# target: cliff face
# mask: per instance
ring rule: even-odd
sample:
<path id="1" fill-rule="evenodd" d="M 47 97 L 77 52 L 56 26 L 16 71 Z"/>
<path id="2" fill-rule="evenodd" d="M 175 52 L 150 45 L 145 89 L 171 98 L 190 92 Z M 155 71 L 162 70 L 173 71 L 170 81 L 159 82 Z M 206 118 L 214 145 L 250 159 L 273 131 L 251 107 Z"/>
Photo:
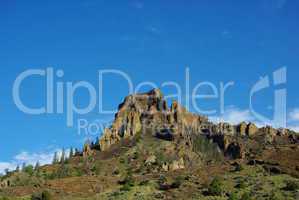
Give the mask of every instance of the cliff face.
<path id="1" fill-rule="evenodd" d="M 121 139 L 134 137 L 137 134 L 141 134 L 143 131 L 150 130 L 158 137 L 165 137 L 165 139 L 184 135 L 184 127 L 192 128 L 193 131 L 201 131 L 201 125 L 208 124 L 208 119 L 204 117 L 192 114 L 186 111 L 181 105 L 174 101 L 169 109 L 167 103 L 163 98 L 163 95 L 159 89 L 155 89 L 147 93 L 127 96 L 123 103 L 119 105 L 119 110 L 111 127 L 106 129 L 100 141 L 101 150 L 106 150 L 113 144 L 118 143 Z"/>
<path id="2" fill-rule="evenodd" d="M 119 143 L 123 139 L 129 139 L 139 134 L 147 132 L 151 132 L 154 137 L 166 140 L 173 140 L 178 139 L 182 140 L 188 145 L 192 146 L 194 135 L 202 135 L 218 145 L 225 155 L 234 158 L 244 158 L 249 148 L 246 142 L 248 138 L 254 138 L 264 142 L 265 143 L 271 143 L 275 140 L 276 136 L 281 136 L 289 142 L 289 138 L 293 138 L 293 141 L 298 142 L 298 135 L 294 141 L 294 136 L 290 137 L 291 133 L 287 130 L 277 130 L 270 127 L 259 128 L 252 123 L 248 124 L 244 122 L 236 126 L 226 123 L 213 124 L 205 117 L 188 112 L 185 108 L 181 106 L 178 102 L 174 101 L 169 108 L 166 101 L 163 98 L 162 92 L 158 89 L 155 89 L 147 93 L 131 95 L 125 98 L 124 102 L 119 105 L 119 110 L 111 127 L 107 128 L 104 132 L 99 142 L 102 151 L 108 150 L 111 145 Z"/>

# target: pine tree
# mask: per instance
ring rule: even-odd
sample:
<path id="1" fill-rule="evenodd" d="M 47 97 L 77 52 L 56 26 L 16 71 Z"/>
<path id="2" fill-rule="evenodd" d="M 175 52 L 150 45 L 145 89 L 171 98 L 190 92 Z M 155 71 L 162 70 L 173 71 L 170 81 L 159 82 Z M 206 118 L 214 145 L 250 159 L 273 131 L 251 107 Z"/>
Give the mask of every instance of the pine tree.
<path id="1" fill-rule="evenodd" d="M 75 150 L 75 156 L 80 156 L 80 152 L 76 147 Z"/>
<path id="2" fill-rule="evenodd" d="M 37 162 L 34 169 L 37 170 L 40 168 L 40 164 L 38 160 Z"/>
<path id="3" fill-rule="evenodd" d="M 65 149 L 63 148 L 62 150 L 60 162 L 62 164 L 64 164 L 66 160 L 65 153 Z"/>
<path id="4" fill-rule="evenodd" d="M 20 166 L 18 164 L 15 171 L 17 172 L 20 172 Z"/>
<path id="5" fill-rule="evenodd" d="M 101 150 L 100 145 L 100 139 L 97 137 L 95 142 L 94 147 L 95 150 L 99 150 L 100 151 Z"/>
<path id="6" fill-rule="evenodd" d="M 59 162 L 58 153 L 56 152 L 55 151 L 52 164 L 57 164 Z"/>
<path id="7" fill-rule="evenodd" d="M 22 166 L 22 170 L 24 173 L 24 171 L 26 167 L 26 163 L 23 163 Z"/>
<path id="8" fill-rule="evenodd" d="M 69 158 L 72 158 L 74 156 L 74 152 L 73 148 L 70 148 Z"/>

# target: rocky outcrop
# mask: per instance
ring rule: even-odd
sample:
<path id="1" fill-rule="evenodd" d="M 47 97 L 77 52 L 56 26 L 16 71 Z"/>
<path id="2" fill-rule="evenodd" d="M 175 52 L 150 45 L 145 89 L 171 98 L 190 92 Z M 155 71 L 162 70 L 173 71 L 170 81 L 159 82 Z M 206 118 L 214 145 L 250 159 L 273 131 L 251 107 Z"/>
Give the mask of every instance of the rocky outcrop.
<path id="1" fill-rule="evenodd" d="M 174 171 L 178 170 L 185 169 L 185 165 L 184 160 L 182 157 L 181 159 L 174 161 L 171 163 L 165 163 L 162 165 L 162 169 L 165 171 Z"/>
<path id="2" fill-rule="evenodd" d="M 249 123 L 247 127 L 247 135 L 249 136 L 253 136 L 257 133 L 259 129 L 258 128 L 255 124 L 251 123 Z"/>
<path id="3" fill-rule="evenodd" d="M 204 122 L 209 122 L 207 118 L 190 113 L 177 102 L 175 100 L 171 105 L 169 109 L 166 102 L 163 98 L 163 95 L 159 89 L 155 89 L 147 93 L 131 95 L 125 98 L 124 102 L 119 106 L 119 110 L 111 127 L 105 129 L 103 135 L 99 141 L 100 146 L 102 151 L 104 151 L 112 145 L 117 143 L 123 139 L 131 138 L 144 131 L 149 130 L 158 137 L 162 139 L 171 140 L 175 137 L 180 135 L 181 137 L 186 131 L 186 127 L 193 130 L 191 131 L 201 132 L 201 125 Z"/>
<path id="4" fill-rule="evenodd" d="M 90 144 L 86 143 L 84 146 L 83 151 L 83 157 L 86 158 L 90 157 L 90 156 L 94 155 L 94 151 L 91 149 Z"/>
<path id="5" fill-rule="evenodd" d="M 237 129 L 239 134 L 242 136 L 246 135 L 247 127 L 247 123 L 243 122 L 240 124 L 239 124 Z"/>
<path id="6" fill-rule="evenodd" d="M 119 109 L 116 115 L 111 127 L 106 128 L 99 142 L 100 149 L 104 151 L 111 147 L 111 145 L 116 144 L 123 140 L 132 138 L 139 134 L 148 133 L 159 139 L 170 141 L 174 141 L 178 139 L 183 143 L 191 147 L 193 135 L 201 135 L 205 136 L 210 140 L 218 145 L 225 155 L 232 158 L 244 158 L 245 152 L 244 142 L 246 143 L 247 139 L 253 139 L 262 136 L 267 143 L 272 143 L 275 137 L 280 135 L 287 136 L 292 133 L 287 130 L 280 131 L 270 127 L 258 128 L 255 124 L 243 122 L 236 126 L 228 123 L 223 123 L 215 124 L 209 121 L 208 118 L 189 112 L 177 102 L 173 101 L 169 107 L 164 99 L 162 92 L 157 88 L 146 93 L 130 95 L 126 97 L 123 103 L 119 105 Z M 181 168 L 182 166 L 175 162 L 172 167 L 168 164 L 168 168 Z M 288 137 L 293 143 L 298 141 L 298 137 Z"/>

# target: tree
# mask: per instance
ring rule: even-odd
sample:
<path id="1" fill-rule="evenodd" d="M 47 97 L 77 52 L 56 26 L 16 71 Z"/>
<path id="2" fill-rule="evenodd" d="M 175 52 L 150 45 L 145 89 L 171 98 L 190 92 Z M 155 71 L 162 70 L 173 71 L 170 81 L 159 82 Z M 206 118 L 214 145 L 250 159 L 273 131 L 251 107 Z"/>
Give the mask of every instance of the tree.
<path id="1" fill-rule="evenodd" d="M 60 162 L 62 164 L 64 164 L 66 159 L 65 154 L 65 149 L 63 148 L 62 150 Z"/>
<path id="2" fill-rule="evenodd" d="M 23 170 L 23 172 L 24 172 L 30 175 L 31 177 L 33 175 L 34 171 L 34 167 L 31 165 L 26 166 Z"/>
<path id="3" fill-rule="evenodd" d="M 26 167 L 26 163 L 23 163 L 22 166 L 22 170 L 24 173 L 24 171 Z"/>
<path id="4" fill-rule="evenodd" d="M 6 175 L 9 173 L 9 169 L 7 167 L 4 171 Z"/>
<path id="5" fill-rule="evenodd" d="M 74 155 L 74 149 L 71 147 L 70 149 L 69 158 L 72 158 Z"/>
<path id="6" fill-rule="evenodd" d="M 93 149 L 97 150 L 101 150 L 100 145 L 100 141 L 98 137 L 97 137 L 93 147 Z"/>
<path id="7" fill-rule="evenodd" d="M 34 169 L 37 170 L 40 168 L 40 164 L 38 160 L 37 162 Z"/>
<path id="8" fill-rule="evenodd" d="M 57 151 L 56 153 L 55 151 L 52 164 L 56 164 L 59 163 L 59 159 Z"/>
<path id="9" fill-rule="evenodd" d="M 75 150 L 75 156 L 80 156 L 80 152 L 76 147 Z"/>
<path id="10" fill-rule="evenodd" d="M 20 172 L 20 166 L 18 164 L 15 171 L 17 172 Z"/>

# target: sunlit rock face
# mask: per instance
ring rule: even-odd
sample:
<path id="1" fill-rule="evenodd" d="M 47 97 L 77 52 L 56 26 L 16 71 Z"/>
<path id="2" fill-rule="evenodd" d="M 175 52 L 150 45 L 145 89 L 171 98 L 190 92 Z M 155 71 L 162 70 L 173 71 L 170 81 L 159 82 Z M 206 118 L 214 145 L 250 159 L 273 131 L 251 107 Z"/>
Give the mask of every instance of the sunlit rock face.
<path id="1" fill-rule="evenodd" d="M 187 111 L 184 107 L 174 100 L 169 107 L 162 93 L 159 89 L 154 89 L 146 93 L 136 94 L 126 97 L 123 103 L 120 104 L 113 123 L 110 128 L 106 128 L 99 142 L 100 147 L 102 151 L 107 150 L 111 145 L 116 144 L 123 139 L 128 139 L 132 138 L 138 134 L 149 132 L 158 138 L 168 140 L 170 141 L 179 138 L 186 140 L 186 144 L 192 144 L 192 134 L 199 134 L 204 135 L 218 144 L 220 148 L 225 152 L 233 152 L 234 156 L 233 157 L 244 157 L 243 147 L 235 137 L 244 138 L 248 137 L 253 138 L 262 134 L 267 142 L 272 142 L 277 135 L 287 135 L 292 133 L 288 130 L 279 131 L 271 127 L 258 128 L 255 124 L 243 122 L 237 125 L 232 125 L 228 123 L 223 123 L 215 124 L 209 121 L 207 117 L 197 115 Z M 240 151 L 238 156 L 237 156 L 239 150 Z"/>

